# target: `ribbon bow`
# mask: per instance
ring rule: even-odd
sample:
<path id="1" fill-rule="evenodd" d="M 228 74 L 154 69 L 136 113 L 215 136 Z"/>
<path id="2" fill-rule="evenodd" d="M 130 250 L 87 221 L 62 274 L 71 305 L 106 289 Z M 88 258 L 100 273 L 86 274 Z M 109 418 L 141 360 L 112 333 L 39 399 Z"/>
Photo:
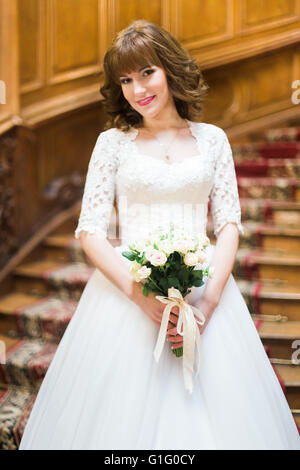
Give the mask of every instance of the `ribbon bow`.
<path id="1" fill-rule="evenodd" d="M 157 363 L 158 363 L 164 346 L 171 309 L 175 306 L 179 306 L 179 316 L 177 326 L 177 331 L 183 338 L 183 372 L 185 388 L 192 394 L 193 388 L 192 376 L 193 372 L 194 360 L 195 343 L 198 350 L 198 366 L 196 376 L 199 375 L 201 355 L 201 336 L 197 324 L 203 325 L 206 319 L 203 313 L 198 309 L 184 301 L 181 292 L 177 289 L 172 287 L 168 289 L 168 297 L 162 296 L 155 296 L 161 302 L 167 304 L 164 310 L 159 333 L 154 351 L 154 357 Z M 200 318 L 199 322 L 193 315 L 195 314 Z M 183 324 L 183 331 L 181 334 L 181 328 Z"/>

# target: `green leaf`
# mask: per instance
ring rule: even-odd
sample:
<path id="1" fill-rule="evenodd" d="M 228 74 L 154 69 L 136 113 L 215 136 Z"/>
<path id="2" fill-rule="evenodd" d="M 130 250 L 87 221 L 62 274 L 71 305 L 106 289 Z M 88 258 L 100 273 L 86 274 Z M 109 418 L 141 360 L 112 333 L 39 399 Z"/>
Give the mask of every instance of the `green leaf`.
<path id="1" fill-rule="evenodd" d="M 125 251 L 121 253 L 123 254 L 122 255 L 131 261 L 134 261 L 136 259 L 136 255 L 131 252 L 127 252 Z"/>
<path id="2" fill-rule="evenodd" d="M 183 283 L 188 282 L 189 276 L 189 272 L 185 269 L 181 269 L 178 273 L 178 277 L 181 283 Z"/>
<path id="3" fill-rule="evenodd" d="M 168 280 L 168 287 L 174 287 L 178 289 L 181 289 L 182 287 L 179 281 L 176 277 L 170 277 L 172 276 L 168 277 L 167 282 Z"/>
<path id="4" fill-rule="evenodd" d="M 195 279 L 193 282 L 193 286 L 199 287 L 203 285 L 205 283 L 201 280 L 203 279 Z"/>
<path id="5" fill-rule="evenodd" d="M 161 278 L 159 281 L 160 286 L 161 286 L 164 291 L 168 291 L 167 290 L 169 286 L 168 283 L 168 279 L 164 278 Z"/>
<path id="6" fill-rule="evenodd" d="M 193 270 L 192 273 L 194 279 L 202 279 L 203 275 L 202 271 L 200 270 Z"/>
<path id="7" fill-rule="evenodd" d="M 142 291 L 144 295 L 144 296 L 148 297 L 149 289 L 145 286 L 147 285 L 143 285 L 142 290 Z"/>

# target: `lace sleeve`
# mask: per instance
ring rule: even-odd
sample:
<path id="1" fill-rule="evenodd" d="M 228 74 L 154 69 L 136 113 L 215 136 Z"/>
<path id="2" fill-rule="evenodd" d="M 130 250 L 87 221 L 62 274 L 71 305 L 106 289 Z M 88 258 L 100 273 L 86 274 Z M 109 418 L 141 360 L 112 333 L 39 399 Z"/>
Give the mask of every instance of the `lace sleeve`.
<path id="1" fill-rule="evenodd" d="M 113 205 L 115 192 L 115 177 L 117 166 L 117 160 L 116 143 L 113 136 L 109 139 L 111 130 L 103 132 L 99 135 L 92 153 L 88 168 L 82 202 L 80 215 L 77 227 L 75 231 L 75 238 L 79 238 L 80 231 L 86 231 L 91 234 L 100 233 L 106 237 L 110 220 L 111 213 Z"/>
<path id="2" fill-rule="evenodd" d="M 220 140 L 216 154 L 214 179 L 212 188 L 210 193 L 211 209 L 215 236 L 218 237 L 221 229 L 228 223 L 236 223 L 240 233 L 244 234 L 244 229 L 241 223 L 241 211 L 238 192 L 237 181 L 231 147 L 224 131 L 220 128 L 221 131 Z"/>

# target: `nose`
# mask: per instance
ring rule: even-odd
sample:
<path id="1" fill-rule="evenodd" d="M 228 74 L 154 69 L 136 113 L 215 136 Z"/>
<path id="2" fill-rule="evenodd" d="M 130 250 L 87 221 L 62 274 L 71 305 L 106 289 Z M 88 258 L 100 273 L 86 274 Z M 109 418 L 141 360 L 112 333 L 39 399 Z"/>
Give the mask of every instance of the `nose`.
<path id="1" fill-rule="evenodd" d="M 134 92 L 137 98 L 137 99 L 142 98 L 145 92 L 145 86 L 138 80 L 133 80 L 133 84 Z"/>

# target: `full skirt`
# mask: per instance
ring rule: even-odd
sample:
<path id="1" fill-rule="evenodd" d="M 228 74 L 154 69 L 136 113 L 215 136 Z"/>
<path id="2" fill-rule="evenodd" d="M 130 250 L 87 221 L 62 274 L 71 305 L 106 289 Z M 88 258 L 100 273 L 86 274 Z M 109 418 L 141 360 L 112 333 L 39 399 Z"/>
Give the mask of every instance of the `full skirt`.
<path id="1" fill-rule="evenodd" d="M 202 336 L 202 355 L 199 375 L 193 378 L 194 391 L 191 395 L 183 385 L 182 358 L 177 358 L 166 341 L 158 364 L 154 361 L 153 353 L 160 328 L 96 268 L 83 292 L 75 312 L 60 342 L 40 388 L 20 444 L 19 450 L 59 449 L 64 450 L 129 450 L 171 450 L 227 450 L 231 449 L 300 450 L 300 437 L 287 401 L 260 339 L 246 304 L 232 275 L 228 279 L 220 300 Z M 186 299 L 191 303 L 200 298 L 205 287 L 194 287 Z M 130 263 L 120 254 L 126 247 L 120 246 L 115 249 L 125 263 Z M 215 246 L 208 246 L 209 260 L 213 254 Z"/>

